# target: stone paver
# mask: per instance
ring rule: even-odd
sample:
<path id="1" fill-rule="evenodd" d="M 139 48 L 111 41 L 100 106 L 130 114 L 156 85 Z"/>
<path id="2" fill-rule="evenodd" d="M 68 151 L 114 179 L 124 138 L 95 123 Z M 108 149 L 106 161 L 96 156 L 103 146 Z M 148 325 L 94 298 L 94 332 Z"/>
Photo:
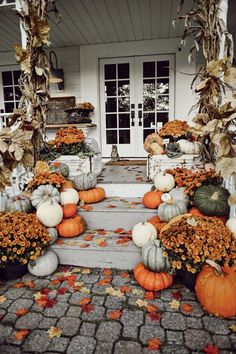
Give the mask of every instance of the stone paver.
<path id="1" fill-rule="evenodd" d="M 236 334 L 229 327 L 236 324 L 236 318 L 228 319 L 223 319 L 212 316 L 203 311 L 194 294 L 180 284 L 175 284 L 169 289 L 155 293 L 154 299 L 150 300 L 145 299 L 146 293 L 133 278 L 132 272 L 128 272 L 129 276 L 120 276 L 121 271 L 113 269 L 110 283 L 104 286 L 96 284 L 99 280 L 104 278 L 103 270 L 99 269 L 92 270 L 67 266 L 58 268 L 58 273 L 44 278 L 37 278 L 28 274 L 21 279 L 5 283 L 0 283 L 0 294 L 5 296 L 6 300 L 0 303 L 0 353 L 7 354 L 103 354 L 152 354 L 151 350 L 147 348 L 147 341 L 156 337 L 160 340 L 160 348 L 154 353 L 161 354 L 193 354 L 202 353 L 205 346 L 213 343 L 219 350 L 219 354 L 230 354 L 236 352 Z M 185 312 L 180 308 L 170 308 L 176 292 L 180 293 L 180 305 L 186 303 L 192 306 L 192 312 Z M 34 295 L 43 289 L 48 293 L 48 299 L 53 301 L 42 307 L 37 304 Z M 118 291 L 121 286 L 127 286 L 129 291 L 119 298 L 119 292 L 114 296 L 106 292 L 106 288 L 111 287 Z M 47 331 L 54 326 L 60 328 L 62 332 L 60 337 L 50 338 Z M 35 288 L 30 288 L 26 286 L 19 288 L 14 287 L 15 282 L 32 281 L 36 284 Z M 144 300 L 150 305 L 156 305 L 156 315 L 151 315 L 139 300 Z M 16 338 L 17 332 L 26 329 L 30 332 L 21 339 Z M 16 311 L 22 308 L 28 309 L 28 313 L 17 317 Z M 117 310 L 121 315 L 114 319 L 109 318 L 111 313 Z M 81 300 L 86 301 L 86 297 L 92 301 L 87 305 L 80 305 Z M 72 284 L 62 277 L 73 276 Z M 65 294 L 61 294 L 56 291 L 61 288 L 66 288 Z M 51 280 L 56 280 L 60 275 L 62 280 L 54 284 Z M 73 280 L 78 284 L 73 289 Z"/>

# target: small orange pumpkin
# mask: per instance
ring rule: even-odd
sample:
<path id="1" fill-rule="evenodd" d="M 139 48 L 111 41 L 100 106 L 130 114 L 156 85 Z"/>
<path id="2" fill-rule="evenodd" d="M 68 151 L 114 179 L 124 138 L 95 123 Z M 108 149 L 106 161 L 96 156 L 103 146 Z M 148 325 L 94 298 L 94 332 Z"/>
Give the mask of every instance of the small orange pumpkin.
<path id="1" fill-rule="evenodd" d="M 171 286 L 173 282 L 173 276 L 167 273 L 161 272 L 154 272 L 146 268 L 145 268 L 144 264 L 140 263 L 135 267 L 134 272 L 134 276 L 136 280 L 145 290 L 154 291 L 158 291 L 167 288 Z"/>
<path id="2" fill-rule="evenodd" d="M 56 226 L 58 232 L 61 237 L 70 238 L 78 236 L 85 231 L 85 223 L 82 217 L 77 218 L 77 216 L 74 218 L 63 219 L 61 223 L 60 224 Z"/>
<path id="3" fill-rule="evenodd" d="M 79 192 L 79 197 L 81 201 L 83 200 L 84 202 L 88 204 L 95 203 L 102 201 L 104 198 L 105 200 L 105 191 L 103 188 L 99 187 L 88 190 L 80 191 Z"/>
<path id="4" fill-rule="evenodd" d="M 69 203 L 71 204 L 64 204 L 66 205 L 62 206 L 63 212 L 63 218 L 70 218 L 75 216 L 77 212 L 77 205 L 75 204 Z"/>
<path id="5" fill-rule="evenodd" d="M 149 222 L 156 228 L 159 233 L 166 224 L 167 226 L 167 222 L 165 222 L 161 221 L 160 217 L 158 216 L 154 216 L 147 220 Z"/>
<path id="6" fill-rule="evenodd" d="M 223 317 L 228 318 L 236 315 L 236 266 L 231 267 L 227 266 L 225 267 L 221 267 L 213 261 L 206 260 L 209 265 L 204 266 L 202 270 L 197 277 L 196 284 L 195 288 L 197 297 L 199 301 L 205 310 L 214 315 Z"/>
<path id="7" fill-rule="evenodd" d="M 192 207 L 189 211 L 190 214 L 201 216 L 205 216 L 207 215 L 202 214 L 196 207 Z M 227 223 L 228 217 L 224 216 L 212 216 L 210 217 L 216 218 L 219 220 L 221 220 L 225 225 L 226 221 Z M 211 216 L 208 216 L 209 217 Z"/>
<path id="8" fill-rule="evenodd" d="M 75 189 L 74 183 L 73 182 L 69 180 L 65 180 L 62 185 L 62 191 L 66 191 L 64 190 L 69 189 L 71 188 Z"/>
<path id="9" fill-rule="evenodd" d="M 161 197 L 163 193 L 159 191 L 148 191 L 150 192 L 146 192 L 143 197 L 142 200 L 143 205 L 147 208 L 154 209 L 158 208 L 158 207 L 162 202 Z"/>

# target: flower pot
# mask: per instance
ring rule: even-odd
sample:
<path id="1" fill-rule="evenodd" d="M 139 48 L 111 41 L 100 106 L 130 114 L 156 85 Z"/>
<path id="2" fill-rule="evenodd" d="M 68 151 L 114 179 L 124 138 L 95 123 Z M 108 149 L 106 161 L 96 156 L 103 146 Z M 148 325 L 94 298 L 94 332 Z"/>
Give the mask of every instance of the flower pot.
<path id="1" fill-rule="evenodd" d="M 176 274 L 180 280 L 186 287 L 192 291 L 195 291 L 196 278 L 197 278 L 198 273 L 194 273 L 194 274 L 186 270 L 181 269 L 177 269 L 179 270 L 176 270 Z"/>
<path id="2" fill-rule="evenodd" d="M 26 265 L 24 265 L 22 264 L 16 261 L 17 262 L 9 262 L 4 268 L 0 268 L 0 280 L 2 280 L 6 281 L 16 279 L 21 277 L 27 273 L 28 271 L 27 263 Z"/>

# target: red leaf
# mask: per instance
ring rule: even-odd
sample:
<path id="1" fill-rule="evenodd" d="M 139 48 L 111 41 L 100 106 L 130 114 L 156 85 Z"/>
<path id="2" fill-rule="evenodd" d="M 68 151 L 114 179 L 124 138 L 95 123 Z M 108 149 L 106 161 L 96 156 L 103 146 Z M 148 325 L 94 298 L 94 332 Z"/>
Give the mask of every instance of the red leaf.
<path id="1" fill-rule="evenodd" d="M 83 206 L 80 207 L 83 209 L 88 212 L 90 212 L 92 209 L 93 211 L 93 209 L 92 205 L 87 204 Z"/>
<path id="2" fill-rule="evenodd" d="M 24 308 L 21 308 L 19 309 L 14 313 L 18 316 L 22 316 L 29 312 L 28 309 Z"/>
<path id="3" fill-rule="evenodd" d="M 105 235 L 106 233 L 107 232 L 103 229 L 98 229 L 96 230 L 98 235 Z"/>
<path id="4" fill-rule="evenodd" d="M 123 278 L 128 278 L 126 279 L 130 278 L 130 275 L 129 274 L 125 272 L 121 272 L 119 275 L 120 276 Z"/>
<path id="5" fill-rule="evenodd" d="M 153 351 L 155 351 L 159 349 L 160 348 L 160 344 L 161 344 L 159 339 L 155 337 L 154 338 L 147 340 L 147 345 L 148 349 L 149 349 Z"/>
<path id="6" fill-rule="evenodd" d="M 105 268 L 102 270 L 102 274 L 105 276 L 109 276 L 113 274 L 112 273 L 111 269 L 107 268 Z"/>
<path id="7" fill-rule="evenodd" d="M 49 294 L 51 290 L 47 288 L 44 288 L 39 292 L 43 295 L 48 295 Z"/>
<path id="8" fill-rule="evenodd" d="M 53 306 L 57 303 L 55 299 L 47 299 L 47 301 L 44 307 L 47 308 L 55 307 Z"/>
<path id="9" fill-rule="evenodd" d="M 128 293 L 132 291 L 132 288 L 128 286 L 120 286 L 120 288 L 119 288 L 122 293 Z"/>
<path id="10" fill-rule="evenodd" d="M 86 304 L 88 305 L 83 305 L 81 308 L 82 311 L 86 313 L 89 313 L 93 311 L 94 309 L 94 305 L 92 304 Z"/>
<path id="11" fill-rule="evenodd" d="M 219 353 L 219 349 L 215 346 L 212 344 L 208 344 L 207 346 L 203 348 L 203 352 L 209 354 L 217 354 Z"/>
<path id="12" fill-rule="evenodd" d="M 89 241 L 93 240 L 94 236 L 95 235 L 90 234 L 86 234 L 88 235 L 84 236 L 83 240 L 85 241 Z"/>
<path id="13" fill-rule="evenodd" d="M 155 312 L 151 312 L 149 313 L 149 317 L 153 322 L 154 320 L 159 321 L 161 319 L 161 315 L 159 313 Z"/>
<path id="14" fill-rule="evenodd" d="M 68 286 L 73 286 L 74 282 L 75 282 L 77 277 L 75 276 L 77 275 L 71 275 L 67 277 L 67 282 Z"/>
<path id="15" fill-rule="evenodd" d="M 57 294 L 60 295 L 64 295 L 69 289 L 65 287 L 61 287 L 63 288 L 59 288 L 57 291 Z"/>
<path id="16" fill-rule="evenodd" d="M 189 303 L 185 303 L 181 305 L 180 308 L 183 312 L 187 313 L 191 313 L 193 310 L 193 309 L 192 305 L 188 304 Z"/>
<path id="17" fill-rule="evenodd" d="M 98 283 L 97 281 L 97 285 L 102 286 L 104 286 L 108 284 L 112 281 L 112 278 L 110 277 L 106 277 L 101 279 L 100 279 Z"/>
<path id="18" fill-rule="evenodd" d="M 122 228 L 118 228 L 113 232 L 116 233 L 120 233 L 124 231 L 124 229 Z"/>
<path id="19" fill-rule="evenodd" d="M 106 241 L 102 241 L 97 244 L 101 247 L 107 247 L 107 242 Z"/>
<path id="20" fill-rule="evenodd" d="M 182 298 L 182 293 L 179 291 L 174 291 L 176 292 L 172 292 L 171 294 L 173 298 L 177 300 L 181 300 Z"/>
<path id="21" fill-rule="evenodd" d="M 143 177 L 139 176 L 140 177 L 136 177 L 136 181 L 143 181 Z"/>
<path id="22" fill-rule="evenodd" d="M 111 204 L 110 205 L 109 203 L 108 208 L 116 208 L 116 206 Z"/>
<path id="23" fill-rule="evenodd" d="M 15 333 L 15 338 L 18 340 L 22 340 L 29 332 L 29 330 L 27 329 L 24 329 L 20 330 L 16 332 Z"/>
<path id="24" fill-rule="evenodd" d="M 122 311 L 120 310 L 114 310 L 110 312 L 109 312 L 107 316 L 109 318 L 107 319 L 113 320 L 117 320 L 121 317 L 122 313 Z"/>
<path id="25" fill-rule="evenodd" d="M 145 299 L 149 301 L 154 299 L 155 297 L 154 292 L 152 291 L 146 291 L 145 294 Z"/>
<path id="26" fill-rule="evenodd" d="M 30 282 L 25 282 L 25 286 L 26 286 L 30 288 L 35 288 L 35 284 L 34 281 L 28 281 Z"/>
<path id="27" fill-rule="evenodd" d="M 66 244 L 65 243 L 65 241 L 61 239 L 58 239 L 55 243 L 55 244 L 60 245 Z"/>
<path id="28" fill-rule="evenodd" d="M 87 305 L 91 302 L 91 298 L 87 297 L 83 297 L 85 298 L 80 299 L 78 303 L 80 304 L 78 305 L 85 306 L 83 305 Z"/>
<path id="29" fill-rule="evenodd" d="M 159 308 L 155 305 L 148 304 L 146 307 L 146 308 L 149 313 L 154 312 L 156 312 L 158 309 Z"/>
<path id="30" fill-rule="evenodd" d="M 89 246 L 89 244 L 88 243 L 84 243 L 80 245 L 80 248 L 88 248 Z"/>
<path id="31" fill-rule="evenodd" d="M 25 286 L 25 284 L 21 282 L 17 282 L 19 283 L 16 283 L 12 286 L 15 288 L 21 288 Z"/>

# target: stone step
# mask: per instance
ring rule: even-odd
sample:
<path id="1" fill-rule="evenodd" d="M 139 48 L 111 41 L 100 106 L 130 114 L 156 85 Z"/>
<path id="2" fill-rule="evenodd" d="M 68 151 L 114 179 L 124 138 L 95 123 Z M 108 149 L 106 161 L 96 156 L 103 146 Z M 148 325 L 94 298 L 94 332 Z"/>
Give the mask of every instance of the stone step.
<path id="1" fill-rule="evenodd" d="M 129 232 L 123 231 L 121 235 L 113 231 L 101 230 L 86 230 L 86 232 L 79 236 L 74 238 L 59 238 L 55 244 L 50 247 L 57 255 L 59 259 L 59 263 L 63 265 L 70 265 L 87 267 L 96 268 L 96 267 L 103 268 L 133 269 L 141 260 L 141 249 L 134 245 Z M 85 241 L 90 238 L 93 239 L 89 241 Z"/>
<path id="2" fill-rule="evenodd" d="M 157 210 L 153 209 L 146 209 L 143 205 L 140 198 L 128 198 L 112 197 L 108 197 L 103 201 L 95 204 L 91 204 L 92 210 L 88 212 L 81 208 L 80 207 L 79 213 L 85 220 L 89 229 L 101 229 L 114 230 L 118 228 L 132 229 L 135 224 L 143 221 L 153 216 L 157 215 Z"/>
<path id="3" fill-rule="evenodd" d="M 146 192 L 150 191 L 152 184 L 150 183 L 99 183 L 98 182 L 97 187 L 101 187 L 105 189 L 106 193 L 107 196 L 112 197 L 118 196 L 126 198 L 129 197 L 142 197 Z"/>

